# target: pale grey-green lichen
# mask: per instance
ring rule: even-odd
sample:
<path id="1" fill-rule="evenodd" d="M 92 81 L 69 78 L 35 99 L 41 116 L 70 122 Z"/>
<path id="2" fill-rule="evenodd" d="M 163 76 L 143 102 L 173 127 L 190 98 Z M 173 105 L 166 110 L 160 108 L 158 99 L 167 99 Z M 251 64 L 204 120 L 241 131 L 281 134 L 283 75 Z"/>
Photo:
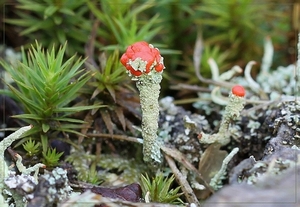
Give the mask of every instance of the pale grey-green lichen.
<path id="1" fill-rule="evenodd" d="M 160 143 L 158 142 L 157 138 L 159 111 L 159 106 L 158 101 L 160 90 L 160 84 L 162 77 L 160 73 L 153 72 L 152 74 L 146 74 L 139 78 L 136 84 L 138 89 L 140 93 L 140 99 L 142 114 L 142 125 L 143 147 L 144 162 L 152 162 L 154 161 L 160 163 L 161 161 Z"/>
<path id="2" fill-rule="evenodd" d="M 47 166 L 41 163 L 38 163 L 31 167 L 26 168 L 22 163 L 22 157 L 18 154 L 16 154 L 15 157 L 17 158 L 16 165 L 18 169 L 21 173 L 25 175 L 29 175 L 33 172 L 35 172 L 34 174 L 34 178 L 37 183 L 38 177 L 39 168 L 44 168 Z"/>
<path id="3" fill-rule="evenodd" d="M 142 60 L 139 56 L 138 58 L 137 58 L 134 60 L 129 60 L 128 64 L 136 71 L 146 72 L 146 69 L 147 61 Z"/>
<path id="4" fill-rule="evenodd" d="M 252 136 L 254 132 L 257 128 L 258 130 L 261 125 L 260 122 L 256 121 L 250 120 L 248 124 L 247 125 L 248 128 L 250 128 L 250 132 Z"/>
<path id="5" fill-rule="evenodd" d="M 230 93 L 229 97 L 229 101 L 226 107 L 225 106 L 225 111 L 223 115 L 220 127 L 218 133 L 214 134 L 207 134 L 203 132 L 200 135 L 199 140 L 200 138 L 200 143 L 206 144 L 219 143 L 223 146 L 229 143 L 230 141 L 230 133 L 229 126 L 232 120 L 233 120 L 237 119 L 240 115 L 240 113 L 244 107 L 245 103 L 245 101 L 244 97 L 237 96 L 231 93 Z"/>
<path id="6" fill-rule="evenodd" d="M 215 190 L 217 190 L 222 187 L 221 181 L 225 178 L 227 168 L 228 164 L 237 153 L 238 153 L 239 149 L 240 148 L 234 148 L 225 158 L 222 163 L 222 165 L 220 169 L 216 175 L 212 178 L 210 182 L 210 186 Z"/>
<path id="7" fill-rule="evenodd" d="M 22 134 L 23 134 L 31 129 L 33 127 L 30 125 L 21 128 L 15 132 L 11 134 L 7 137 L 3 139 L 0 143 L 0 189 L 1 193 L 4 186 L 3 179 L 8 176 L 7 175 L 8 171 L 7 170 L 7 166 L 4 159 L 4 153 L 7 148 L 15 141 L 21 138 Z"/>
<path id="8" fill-rule="evenodd" d="M 160 89 L 160 83 L 162 79 L 162 72 L 157 72 L 155 66 L 160 63 L 163 67 L 163 58 L 159 55 L 160 59 L 158 64 L 156 56 L 151 65 L 148 65 L 148 61 L 144 60 L 140 57 L 135 58 L 134 60 L 130 59 L 126 64 L 130 65 L 134 70 L 143 73 L 137 76 L 133 75 L 131 80 L 137 81 L 136 83 L 137 87 L 140 92 L 140 99 L 142 114 L 142 125 L 143 147 L 144 162 L 156 162 L 161 163 L 161 158 L 160 145 L 157 140 L 158 134 L 157 136 L 158 127 L 159 109 L 158 100 Z M 154 48 L 153 45 L 149 44 L 150 49 Z"/>
<path id="9" fill-rule="evenodd" d="M 50 171 L 45 170 L 44 174 L 39 177 L 38 181 L 39 182 L 34 184 L 34 191 L 24 192 L 24 194 L 27 199 L 30 195 L 30 199 L 28 201 L 28 205 L 26 205 L 27 206 L 61 206 L 59 203 L 63 201 L 69 197 L 72 191 L 72 189 L 69 184 L 69 181 L 67 176 L 67 172 L 65 169 L 57 167 L 50 172 Z M 17 187 L 14 191 L 18 192 L 20 191 L 20 187 L 18 185 Z M 21 206 L 25 206 L 25 205 L 19 205 Z"/>
<path id="10" fill-rule="evenodd" d="M 32 199 L 33 197 L 33 192 L 37 183 L 37 182 L 33 176 L 29 175 L 22 174 L 20 175 L 16 175 L 12 173 L 6 178 L 5 178 L 4 182 L 7 187 L 6 187 L 5 191 L 3 191 L 5 195 L 9 198 L 13 198 L 14 202 L 17 207 L 21 206 L 25 206 L 27 198 L 28 199 Z M 25 201 L 23 200 L 26 199 Z"/>
<path id="11" fill-rule="evenodd" d="M 26 201 L 25 194 L 30 193 L 37 181 L 37 175 L 39 167 L 45 167 L 45 165 L 39 163 L 34 166 L 30 168 L 26 168 L 22 163 L 22 157 L 16 153 L 17 162 L 16 163 L 18 169 L 22 174 L 17 176 L 14 171 L 8 171 L 8 168 L 5 162 L 4 155 L 4 151 L 15 141 L 21 138 L 23 134 L 33 127 L 30 125 L 21 128 L 7 137 L 3 139 L 0 143 L 0 157 L 1 155 L 0 162 L 0 206 L 3 207 L 7 206 L 12 197 L 16 206 L 26 206 Z M 28 175 L 35 170 L 35 176 Z M 19 187 L 18 191 L 12 190 Z M 11 198 L 7 197 L 11 195 Z"/>

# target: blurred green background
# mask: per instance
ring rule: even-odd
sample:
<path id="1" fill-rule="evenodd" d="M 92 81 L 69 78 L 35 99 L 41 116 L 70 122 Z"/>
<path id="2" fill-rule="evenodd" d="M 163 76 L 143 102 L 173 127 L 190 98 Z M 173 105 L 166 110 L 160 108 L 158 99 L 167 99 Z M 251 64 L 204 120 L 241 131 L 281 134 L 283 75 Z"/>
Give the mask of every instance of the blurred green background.
<path id="1" fill-rule="evenodd" d="M 276 1 L 266 0 L 143 0 L 79 0 L 75 1 L 71 0 L 11 0 L 1 4 L 4 9 L 0 9 L 0 21 L 2 26 L 0 30 L 1 44 L 11 47 L 18 51 L 21 46 L 29 47 L 37 39 L 44 47 L 48 48 L 53 44 L 57 46 L 62 45 L 68 40 L 67 55 L 71 56 L 76 53 L 86 57 L 85 48 L 93 33 L 95 48 L 92 53 L 97 58 L 102 51 L 109 53 L 117 49 L 122 53 L 128 45 L 141 40 L 147 41 L 160 49 L 165 59 L 166 70 L 164 83 L 168 92 L 167 86 L 181 82 L 201 85 L 195 74 L 193 66 L 193 52 L 196 39 L 198 34 L 202 35 L 204 45 L 201 66 L 201 72 L 204 77 L 211 77 L 210 70 L 206 60 L 211 57 L 217 62 L 221 72 L 225 71 L 237 64 L 243 68 L 247 62 L 254 60 L 260 63 L 263 53 L 263 41 L 266 36 L 270 36 L 275 49 L 273 67 L 290 64 L 295 61 L 295 41 L 297 33 L 298 5 L 295 0 Z M 257 73 L 259 69 L 259 63 L 252 72 Z"/>

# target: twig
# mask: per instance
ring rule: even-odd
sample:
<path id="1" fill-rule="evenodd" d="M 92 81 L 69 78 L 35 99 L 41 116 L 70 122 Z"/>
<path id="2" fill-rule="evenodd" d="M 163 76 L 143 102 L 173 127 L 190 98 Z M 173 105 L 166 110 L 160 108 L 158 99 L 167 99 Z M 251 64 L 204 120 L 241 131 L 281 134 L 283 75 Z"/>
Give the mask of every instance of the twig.
<path id="1" fill-rule="evenodd" d="M 169 165 L 169 166 L 174 174 L 174 175 L 179 183 L 184 194 L 186 198 L 189 203 L 193 203 L 200 207 L 200 204 L 198 200 L 191 187 L 187 181 L 185 177 L 180 171 L 177 167 L 174 161 L 170 156 L 166 155 L 165 154 L 165 159 L 166 159 Z"/>
<path id="2" fill-rule="evenodd" d="M 107 134 L 99 134 L 87 133 L 89 134 L 85 134 L 89 137 L 97 137 L 106 138 L 115 139 L 123 141 L 128 141 L 141 144 L 143 143 L 143 139 L 134 137 L 127 136 L 123 135 Z"/>
<path id="3" fill-rule="evenodd" d="M 86 68 L 90 69 L 91 67 L 91 66 L 97 69 L 99 67 L 95 61 L 93 57 L 94 55 L 94 49 L 95 41 L 97 33 L 97 30 L 99 26 L 99 22 L 100 21 L 96 20 L 95 21 L 92 28 L 89 38 L 85 46 L 85 54 L 87 58 L 87 59 L 84 63 Z"/>
<path id="4" fill-rule="evenodd" d="M 200 72 L 200 68 L 202 55 L 203 46 L 202 35 L 201 31 L 199 31 L 197 37 L 195 44 L 195 47 L 193 55 L 194 69 L 197 77 L 201 82 L 218 86 L 227 87 L 225 88 L 230 88 L 234 86 L 234 84 L 228 82 L 220 81 L 215 81 L 211 79 L 207 79 L 202 76 Z"/>
<path id="5" fill-rule="evenodd" d="M 173 101 L 173 102 L 175 105 L 190 104 L 200 101 L 205 101 L 210 102 L 211 100 L 212 99 L 204 98 L 198 97 L 200 98 L 188 98 L 180 100 Z"/>
<path id="6" fill-rule="evenodd" d="M 187 160 L 185 158 L 180 151 L 176 150 L 177 149 L 172 149 L 165 146 L 161 146 L 161 149 L 164 153 L 173 158 L 181 164 L 186 168 L 194 173 L 203 181 L 204 185 L 210 192 L 214 193 L 214 191 L 205 180 L 199 171 Z"/>
<path id="7" fill-rule="evenodd" d="M 78 138 L 78 144 L 80 145 L 84 139 L 84 134 L 86 134 L 91 127 L 92 123 L 93 125 L 94 118 L 92 114 L 90 113 L 92 112 L 88 112 L 85 117 L 84 120 L 85 122 L 86 123 L 82 124 L 81 132 L 82 136 L 81 134 Z"/>
<path id="8" fill-rule="evenodd" d="M 170 86 L 170 89 L 175 90 L 181 90 L 185 89 L 193 91 L 202 92 L 206 92 L 210 93 L 211 91 L 212 90 L 206 87 L 200 87 L 196 85 L 191 85 L 179 83 L 179 84 L 174 85 Z"/>
<path id="9" fill-rule="evenodd" d="M 279 103 L 280 101 L 281 100 L 277 100 L 273 101 L 267 101 L 255 102 L 257 103 L 253 102 L 256 104 L 260 104 L 255 106 L 254 106 L 248 109 L 244 109 L 241 113 L 242 116 L 245 116 L 252 111 L 255 111 L 262 108 L 270 106 L 272 104 Z M 250 102 L 249 102 L 246 100 L 247 103 L 252 103 Z"/>

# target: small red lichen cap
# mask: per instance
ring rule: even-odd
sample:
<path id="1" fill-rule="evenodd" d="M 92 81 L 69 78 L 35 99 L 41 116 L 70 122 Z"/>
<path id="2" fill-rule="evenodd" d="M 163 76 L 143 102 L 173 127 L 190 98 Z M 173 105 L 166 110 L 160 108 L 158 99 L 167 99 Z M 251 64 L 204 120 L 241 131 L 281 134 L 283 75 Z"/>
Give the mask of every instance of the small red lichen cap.
<path id="1" fill-rule="evenodd" d="M 153 47 L 152 45 L 144 41 L 140 41 L 142 42 L 137 42 L 129 46 L 126 51 L 121 57 L 120 61 L 132 75 L 137 76 L 139 76 L 143 74 L 147 74 L 154 69 L 157 72 L 162 72 L 164 68 L 163 59 L 160 54 L 158 49 Z"/>
<path id="2" fill-rule="evenodd" d="M 245 90 L 243 86 L 239 85 L 235 85 L 232 89 L 232 94 L 237 95 L 235 96 L 244 97 L 245 95 Z"/>

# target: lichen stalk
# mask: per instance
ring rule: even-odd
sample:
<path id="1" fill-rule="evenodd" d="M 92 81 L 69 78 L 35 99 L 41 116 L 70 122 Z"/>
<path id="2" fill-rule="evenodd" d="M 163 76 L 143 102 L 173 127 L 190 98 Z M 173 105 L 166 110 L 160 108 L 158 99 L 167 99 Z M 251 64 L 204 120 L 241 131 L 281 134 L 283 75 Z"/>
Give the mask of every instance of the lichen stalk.
<path id="1" fill-rule="evenodd" d="M 143 147 L 144 161 L 147 162 L 155 161 L 156 162 L 161 162 L 161 157 L 160 148 L 159 144 L 157 140 L 158 122 L 159 114 L 159 106 L 158 101 L 160 90 L 160 85 L 159 83 L 161 79 L 161 76 L 159 81 L 160 74 L 156 76 L 159 79 L 153 80 L 152 76 L 145 76 L 141 78 L 137 81 L 136 85 L 140 93 L 140 101 L 142 113 L 142 125 Z"/>
<path id="2" fill-rule="evenodd" d="M 159 106 L 158 101 L 160 89 L 160 83 L 162 79 L 162 73 L 165 68 L 163 62 L 163 58 L 160 54 L 159 50 L 146 42 L 142 41 L 141 42 L 137 42 L 131 45 L 127 48 L 125 53 L 121 57 L 120 61 L 126 68 L 128 73 L 136 83 L 138 89 L 140 93 L 140 101 L 142 113 L 142 125 L 143 147 L 143 158 L 145 162 L 152 163 L 161 163 L 161 157 L 160 146 L 157 138 L 159 111 Z"/>
<path id="3" fill-rule="evenodd" d="M 229 101 L 225 108 L 225 112 L 224 112 L 220 126 L 218 133 L 214 134 L 207 134 L 203 132 L 199 135 L 199 139 L 200 143 L 205 144 L 219 143 L 223 146 L 228 144 L 230 141 L 230 132 L 229 127 L 231 122 L 236 119 L 240 116 L 240 113 L 244 107 L 245 103 L 245 97 L 244 99 L 245 92 L 243 87 L 241 86 L 234 86 L 232 90 L 229 95 Z"/>
<path id="4" fill-rule="evenodd" d="M 32 127 L 32 125 L 27 126 L 23 127 L 22 127 L 15 132 L 11 134 L 7 137 L 3 139 L 0 143 L 0 206 L 8 206 L 8 204 L 5 200 L 4 196 L 3 195 L 4 184 L 4 180 L 7 176 L 8 172 L 8 168 L 5 162 L 4 155 L 5 150 L 15 141 L 21 138 L 21 137 L 25 132 L 29 131 Z M 16 197 L 15 200 L 18 200 L 19 197 L 19 195 L 17 199 Z"/>
<path id="5" fill-rule="evenodd" d="M 28 125 L 30 126 L 26 126 L 19 129 L 15 132 L 11 134 L 7 137 L 3 139 L 0 143 L 0 180 L 1 178 L 0 185 L 0 186 L 1 193 L 4 185 L 3 180 L 6 176 L 7 178 L 7 167 L 4 158 L 4 153 L 7 148 L 15 141 L 21 138 L 21 137 L 25 132 L 29 131 L 32 127 L 32 125 Z"/>
<path id="6" fill-rule="evenodd" d="M 16 159 L 17 157 L 16 166 L 21 173 L 25 175 L 29 175 L 32 173 L 30 172 L 35 172 L 34 175 L 34 179 L 37 184 L 38 181 L 38 176 L 39 168 L 44 168 L 47 166 L 41 163 L 38 163 L 31 167 L 26 168 L 22 163 L 22 158 L 19 154 L 15 154 Z"/>
<path id="7" fill-rule="evenodd" d="M 238 152 L 239 150 L 240 149 L 236 147 L 226 156 L 222 163 L 222 165 L 220 169 L 214 176 L 211 180 L 210 182 L 210 186 L 215 190 L 217 190 L 222 187 L 221 180 L 225 177 L 226 173 L 226 171 L 228 164 Z"/>
<path id="8" fill-rule="evenodd" d="M 229 125 L 230 124 L 232 120 L 234 120 L 240 116 L 240 113 L 244 107 L 245 103 L 245 99 L 246 98 L 237 96 L 231 93 L 230 92 L 229 99 L 230 99 L 228 104 L 225 109 L 221 123 L 221 125 L 218 132 L 223 134 L 227 132 L 225 131 L 228 131 Z"/>
<path id="9" fill-rule="evenodd" d="M 273 54 L 274 56 L 274 49 L 271 38 L 268 35 L 265 39 L 264 44 L 264 54 L 262 60 L 261 71 L 262 69 L 261 74 L 268 75 L 272 64 Z"/>

